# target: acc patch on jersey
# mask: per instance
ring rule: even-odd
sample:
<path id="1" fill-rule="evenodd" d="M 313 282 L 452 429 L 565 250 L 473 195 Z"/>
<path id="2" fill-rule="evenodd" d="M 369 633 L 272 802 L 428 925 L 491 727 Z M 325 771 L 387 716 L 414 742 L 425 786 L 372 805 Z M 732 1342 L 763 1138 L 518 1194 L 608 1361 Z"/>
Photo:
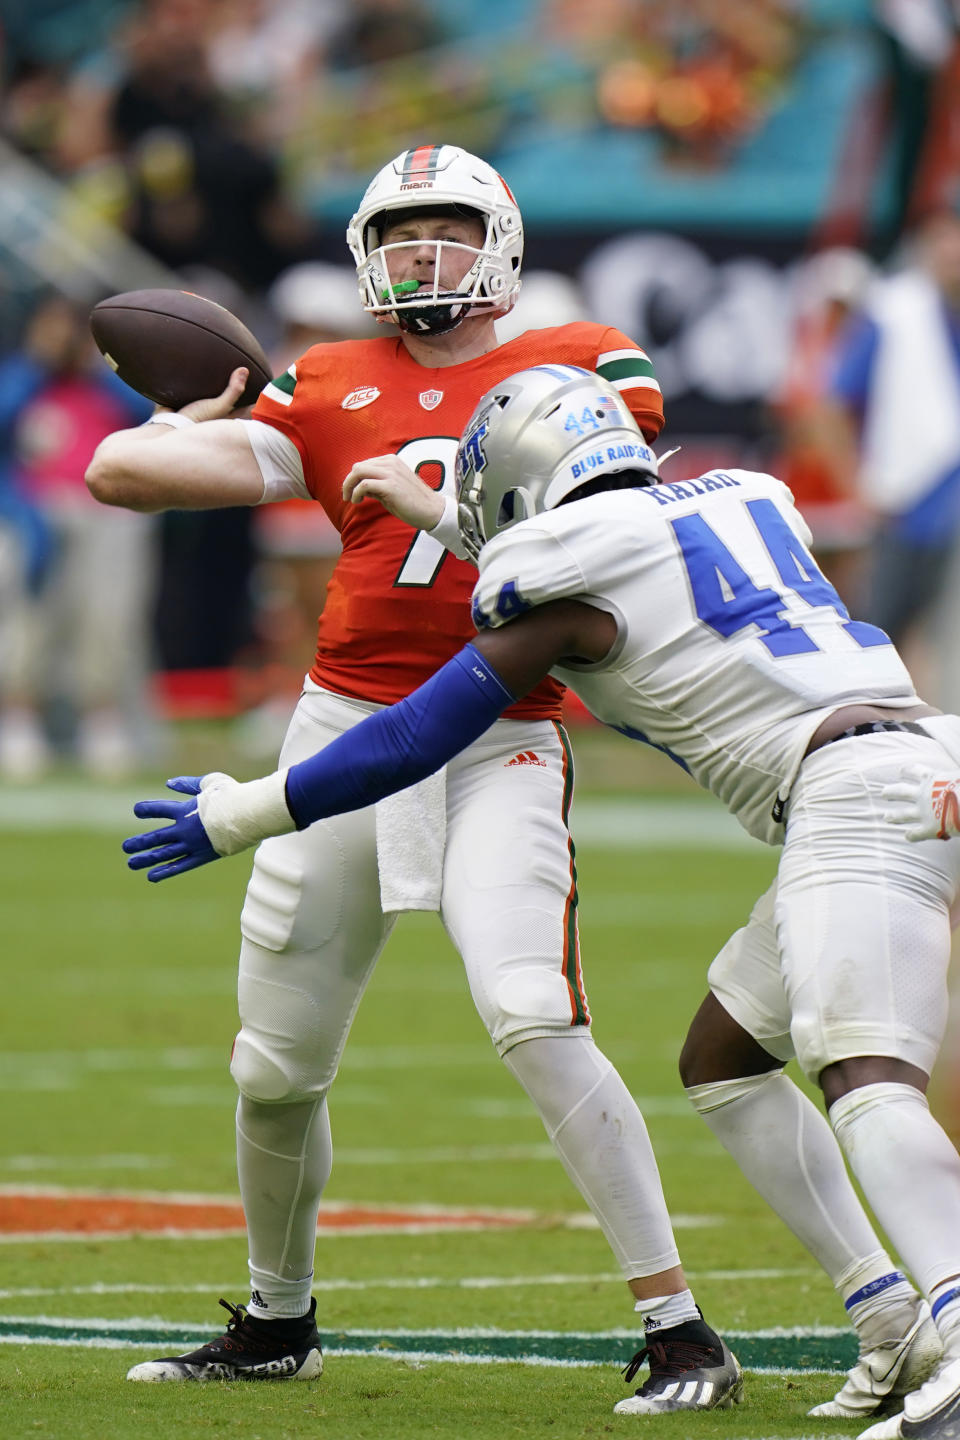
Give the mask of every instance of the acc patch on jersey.
<path id="1" fill-rule="evenodd" d="M 444 392 L 436 390 L 428 390 L 419 394 L 419 402 L 422 407 L 428 411 L 436 408 L 438 404 L 442 401 Z"/>
<path id="2" fill-rule="evenodd" d="M 341 401 L 341 408 L 348 410 L 354 410 L 365 407 L 377 399 L 381 393 L 380 389 L 374 386 L 357 387 Z"/>

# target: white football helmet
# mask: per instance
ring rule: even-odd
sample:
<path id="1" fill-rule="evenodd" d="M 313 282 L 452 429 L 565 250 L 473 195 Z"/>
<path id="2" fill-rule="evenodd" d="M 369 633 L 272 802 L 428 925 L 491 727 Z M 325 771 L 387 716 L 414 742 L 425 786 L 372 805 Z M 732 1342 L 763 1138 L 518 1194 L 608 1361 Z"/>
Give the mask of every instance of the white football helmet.
<path id="1" fill-rule="evenodd" d="M 594 372 L 564 364 L 544 364 L 515 373 L 487 391 L 462 433 L 456 459 L 459 528 L 467 551 L 476 560 L 482 546 L 498 534 L 534 515 L 554 508 L 574 492 L 597 478 L 628 472 L 623 481 L 631 485 L 650 484 L 658 477 L 658 461 L 617 389 Z"/>
<path id="2" fill-rule="evenodd" d="M 451 330 L 468 315 L 483 312 L 507 313 L 519 291 L 523 241 L 522 217 L 513 196 L 501 176 L 488 163 L 453 145 L 424 145 L 402 153 L 375 175 L 346 231 L 347 242 L 355 261 L 362 304 L 369 313 L 390 321 L 413 333 L 438 334 Z M 470 267 L 454 293 L 439 290 L 439 252 L 432 289 L 417 288 L 413 281 L 391 284 L 385 254 L 411 242 L 382 246 L 385 220 L 416 208 L 426 213 L 451 209 L 478 217 L 486 227 L 481 249 L 440 241 L 436 244 L 464 250 L 471 258 Z"/>

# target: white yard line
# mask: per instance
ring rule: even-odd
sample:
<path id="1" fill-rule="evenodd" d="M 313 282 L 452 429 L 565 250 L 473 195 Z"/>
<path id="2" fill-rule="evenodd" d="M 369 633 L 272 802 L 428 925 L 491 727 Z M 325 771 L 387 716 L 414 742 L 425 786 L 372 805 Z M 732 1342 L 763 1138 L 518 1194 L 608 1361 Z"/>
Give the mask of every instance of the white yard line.
<path id="1" fill-rule="evenodd" d="M 374 1359 L 405 1363 L 417 1369 L 430 1364 L 483 1365 L 516 1364 L 536 1368 L 596 1368 L 619 1369 L 618 1365 L 608 1361 L 569 1359 L 521 1354 L 501 1356 L 489 1355 L 467 1355 L 454 1351 L 373 1348 L 367 1352 L 327 1345 L 324 1349 L 324 1358 Z M 155 1351 L 158 1347 L 154 1341 L 117 1340 L 105 1337 L 75 1338 L 65 1339 L 12 1334 L 0 1335 L 0 1344 L 114 1350 L 134 1350 Z M 750 1373 L 783 1376 L 808 1377 L 817 1374 L 842 1374 L 839 1369 L 804 1369 L 793 1367 L 751 1365 Z M 842 1436 L 804 1435 L 794 1440 L 850 1440 L 849 1435 Z M 781 1440 L 780 1436 L 769 1440 Z"/>
<path id="2" fill-rule="evenodd" d="M 639 796 L 626 799 L 580 798 L 573 803 L 572 828 L 576 843 L 613 848 L 702 849 L 762 849 L 719 804 L 694 796 L 671 799 L 650 799 Z M 68 828 L 87 833 L 113 833 L 121 836 L 141 828 L 132 813 L 134 801 L 163 793 L 163 780 L 146 781 L 135 789 L 106 790 L 76 781 L 7 787 L 0 791 L 0 830 L 43 831 Z"/>
<path id="3" fill-rule="evenodd" d="M 37 1155 L 21 1154 L 0 1157 L 0 1173 L 25 1174 L 41 1174 L 59 1170 L 81 1170 L 136 1171 L 169 1167 L 177 1163 L 173 1157 L 153 1155 L 61 1155 Z M 24 1187 L 13 1184 L 0 1188 L 21 1193 Z"/>
<path id="4" fill-rule="evenodd" d="M 623 1276 L 618 1272 L 594 1272 L 581 1274 L 550 1273 L 541 1275 L 448 1277 L 380 1277 L 361 1280 L 342 1278 L 314 1279 L 312 1289 L 320 1293 L 395 1290 L 462 1289 L 475 1290 L 556 1286 L 594 1285 L 598 1283 L 623 1284 Z M 130 1294 L 157 1295 L 222 1294 L 236 1288 L 235 1279 L 218 1284 L 166 1285 L 96 1283 L 84 1286 L 0 1288 L 0 1300 L 93 1295 L 101 1296 Z M 786 1279 L 803 1279 L 819 1273 L 815 1266 L 793 1269 L 723 1270 L 686 1271 L 688 1278 L 695 1282 L 720 1281 L 764 1281 Z"/>

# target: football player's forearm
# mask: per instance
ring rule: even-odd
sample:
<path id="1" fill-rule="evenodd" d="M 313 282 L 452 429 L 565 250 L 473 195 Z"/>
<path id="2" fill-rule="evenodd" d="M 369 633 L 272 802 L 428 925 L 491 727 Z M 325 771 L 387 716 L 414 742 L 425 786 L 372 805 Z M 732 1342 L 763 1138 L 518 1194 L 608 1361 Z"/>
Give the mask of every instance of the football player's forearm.
<path id="1" fill-rule="evenodd" d="M 482 734 L 515 699 L 496 672 L 470 644 L 404 700 L 368 717 L 313 757 L 290 767 L 286 781 L 287 806 L 299 830 L 316 820 L 366 806 L 431 774 Z"/>
<path id="2" fill-rule="evenodd" d="M 180 430 L 161 424 L 148 424 L 108 435 L 97 448 L 85 476 L 90 493 L 101 503 L 148 513 L 178 508 L 193 510 L 257 504 L 263 496 L 263 478 L 242 426 L 234 421 L 212 421 Z"/>

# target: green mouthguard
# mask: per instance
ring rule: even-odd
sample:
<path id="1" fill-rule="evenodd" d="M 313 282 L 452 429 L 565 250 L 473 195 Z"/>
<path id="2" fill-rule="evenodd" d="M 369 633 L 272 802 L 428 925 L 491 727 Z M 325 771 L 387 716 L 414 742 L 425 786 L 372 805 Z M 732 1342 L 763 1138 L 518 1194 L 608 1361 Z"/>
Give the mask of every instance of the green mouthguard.
<path id="1" fill-rule="evenodd" d="M 392 298 L 397 298 L 414 293 L 419 290 L 419 282 L 412 280 L 397 283 L 392 288 L 388 287 L 381 291 L 381 301 L 388 301 Z"/>

